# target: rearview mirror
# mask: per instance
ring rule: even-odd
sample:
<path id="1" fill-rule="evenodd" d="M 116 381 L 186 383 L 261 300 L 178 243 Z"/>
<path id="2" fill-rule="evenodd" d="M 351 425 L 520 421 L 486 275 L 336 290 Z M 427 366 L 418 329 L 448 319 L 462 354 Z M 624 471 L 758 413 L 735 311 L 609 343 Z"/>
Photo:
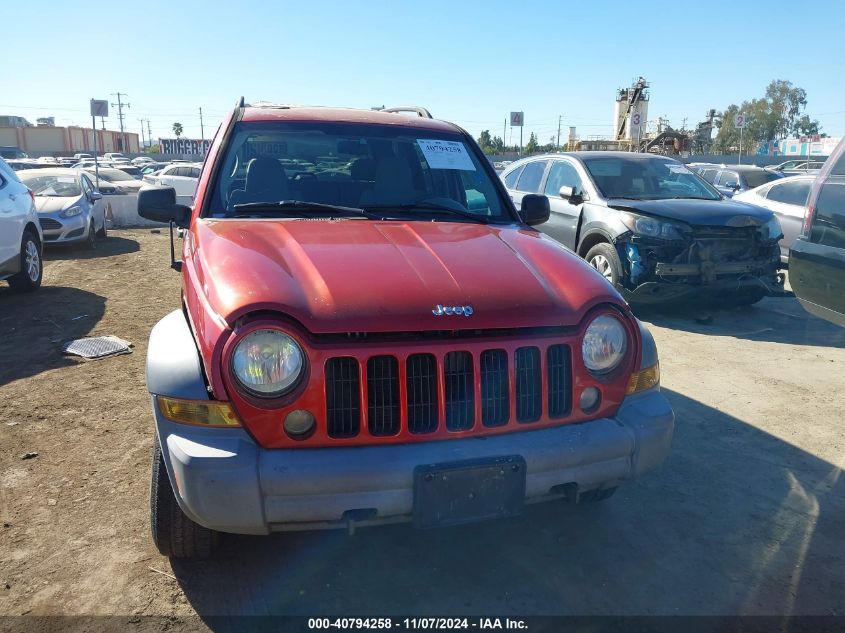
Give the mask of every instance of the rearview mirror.
<path id="1" fill-rule="evenodd" d="M 190 222 L 191 210 L 188 206 L 176 203 L 176 196 L 175 189 L 171 187 L 162 187 L 146 186 L 139 189 L 138 200 L 138 212 L 140 216 L 153 221 L 168 223 L 173 222 L 177 227 L 188 228 Z"/>
<path id="2" fill-rule="evenodd" d="M 550 208 L 549 199 L 545 195 L 531 194 L 527 194 L 522 198 L 520 216 L 525 223 L 530 226 L 538 225 L 544 223 L 549 220 L 550 214 Z"/>

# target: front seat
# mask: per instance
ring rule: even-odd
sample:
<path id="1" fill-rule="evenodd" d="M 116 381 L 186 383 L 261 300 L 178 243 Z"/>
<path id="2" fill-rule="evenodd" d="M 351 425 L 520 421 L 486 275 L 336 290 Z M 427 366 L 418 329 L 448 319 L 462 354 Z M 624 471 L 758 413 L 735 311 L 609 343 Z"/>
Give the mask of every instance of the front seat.
<path id="1" fill-rule="evenodd" d="M 388 205 L 409 203 L 415 200 L 417 192 L 414 186 L 412 174 L 408 162 L 396 156 L 382 157 L 375 168 L 374 181 L 372 188 L 363 192 L 360 202 L 361 205 Z"/>
<path id="2" fill-rule="evenodd" d="M 235 205 L 254 202 L 278 202 L 289 198 L 289 182 L 284 169 L 277 159 L 265 157 L 259 157 L 251 160 L 247 165 L 244 189 L 236 189 L 230 194 L 229 207 L 231 210 Z"/>

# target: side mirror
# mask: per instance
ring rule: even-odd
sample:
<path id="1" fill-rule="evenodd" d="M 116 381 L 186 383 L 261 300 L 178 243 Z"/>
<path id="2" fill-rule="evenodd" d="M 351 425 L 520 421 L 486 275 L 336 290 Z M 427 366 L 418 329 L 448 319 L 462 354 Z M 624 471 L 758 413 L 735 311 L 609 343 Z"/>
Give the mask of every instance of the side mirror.
<path id="1" fill-rule="evenodd" d="M 547 222 L 550 216 L 550 208 L 549 199 L 545 195 L 531 194 L 527 194 L 522 198 L 520 216 L 525 223 L 530 226 L 538 225 Z"/>
<path id="2" fill-rule="evenodd" d="M 569 186 L 562 186 L 559 191 L 560 197 L 564 199 L 570 199 L 575 195 L 575 191 L 573 187 Z"/>
<path id="3" fill-rule="evenodd" d="M 188 228 L 190 222 L 191 210 L 188 206 L 176 203 L 176 196 L 175 189 L 171 187 L 157 187 L 149 186 L 140 188 L 138 195 L 138 212 L 140 216 L 153 221 L 168 223 L 173 222 L 177 227 Z"/>
<path id="4" fill-rule="evenodd" d="M 95 202 L 102 199 L 103 197 L 102 193 L 96 190 L 91 193 L 89 197 L 90 197 L 91 202 Z"/>
<path id="5" fill-rule="evenodd" d="M 734 181 L 730 181 L 723 185 L 726 188 L 731 189 L 735 191 L 739 189 L 739 185 L 738 182 Z"/>

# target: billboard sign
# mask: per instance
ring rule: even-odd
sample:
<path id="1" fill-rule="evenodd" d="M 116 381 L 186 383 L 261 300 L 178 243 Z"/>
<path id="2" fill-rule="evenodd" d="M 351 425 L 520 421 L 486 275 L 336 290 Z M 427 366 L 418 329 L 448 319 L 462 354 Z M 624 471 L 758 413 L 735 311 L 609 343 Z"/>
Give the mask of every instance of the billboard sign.
<path id="1" fill-rule="evenodd" d="M 176 139 L 159 139 L 160 152 L 164 154 L 192 155 L 199 156 L 204 156 L 210 147 L 212 141 L 208 140 L 178 138 Z"/>

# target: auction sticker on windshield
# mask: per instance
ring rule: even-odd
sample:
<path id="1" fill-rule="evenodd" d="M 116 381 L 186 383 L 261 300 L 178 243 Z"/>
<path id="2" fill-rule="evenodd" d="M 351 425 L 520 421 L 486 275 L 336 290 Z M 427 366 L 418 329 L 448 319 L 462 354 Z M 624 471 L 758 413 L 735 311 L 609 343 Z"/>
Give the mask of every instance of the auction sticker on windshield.
<path id="1" fill-rule="evenodd" d="M 475 171 L 475 167 L 463 143 L 459 142 L 427 139 L 417 139 L 418 144 L 430 168 L 435 169 L 448 169 L 470 171 Z"/>

